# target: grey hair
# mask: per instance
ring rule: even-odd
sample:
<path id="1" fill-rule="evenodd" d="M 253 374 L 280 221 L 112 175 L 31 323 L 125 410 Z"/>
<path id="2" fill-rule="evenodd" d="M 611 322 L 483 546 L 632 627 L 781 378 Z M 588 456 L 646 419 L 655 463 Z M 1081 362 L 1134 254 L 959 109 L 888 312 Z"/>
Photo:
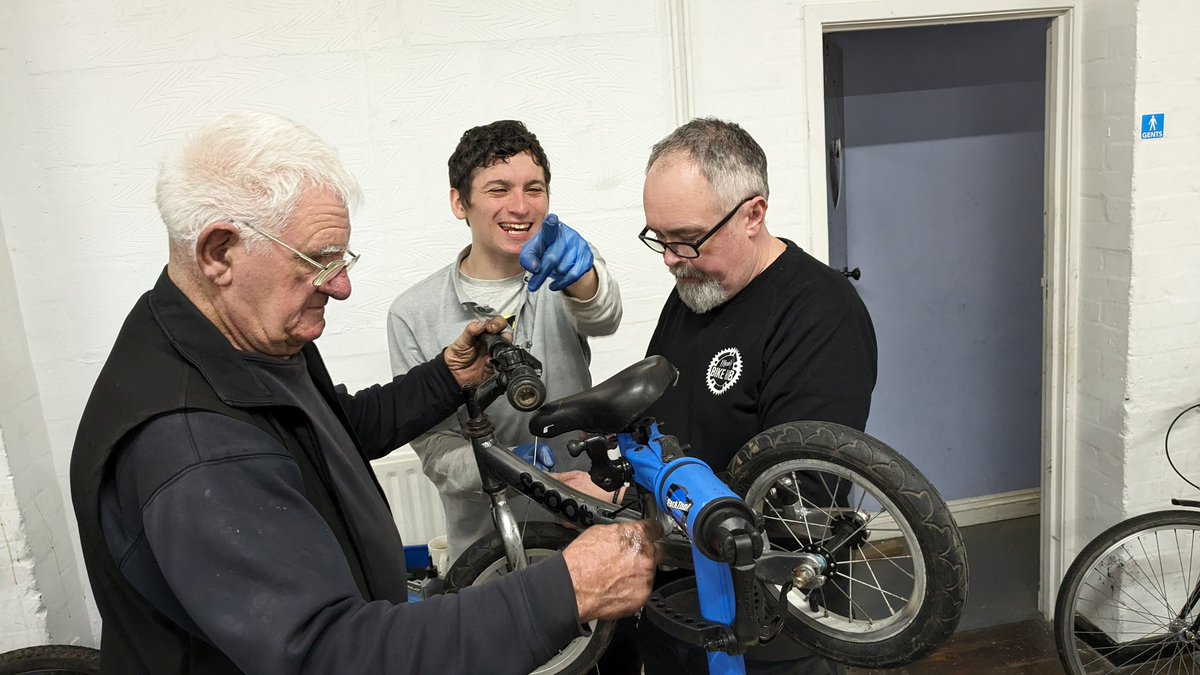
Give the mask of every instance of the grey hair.
<path id="1" fill-rule="evenodd" d="M 230 114 L 213 121 L 194 133 L 162 162 L 157 183 L 156 202 L 172 245 L 187 245 L 194 256 L 194 244 L 201 231 L 210 224 L 225 220 L 247 221 L 272 234 L 278 234 L 286 227 L 306 190 L 314 188 L 332 190 L 349 210 L 360 200 L 360 187 L 339 159 L 336 150 L 308 129 L 289 119 L 269 113 L 254 112 Z M 243 228 L 250 242 L 263 238 Z"/>
<path id="2" fill-rule="evenodd" d="M 757 142 L 738 124 L 713 118 L 696 118 L 682 125 L 653 146 L 646 168 L 647 173 L 658 160 L 679 155 L 694 162 L 711 187 L 718 207 L 731 206 L 741 200 L 756 194 L 768 199 L 769 195 L 766 155 Z"/>

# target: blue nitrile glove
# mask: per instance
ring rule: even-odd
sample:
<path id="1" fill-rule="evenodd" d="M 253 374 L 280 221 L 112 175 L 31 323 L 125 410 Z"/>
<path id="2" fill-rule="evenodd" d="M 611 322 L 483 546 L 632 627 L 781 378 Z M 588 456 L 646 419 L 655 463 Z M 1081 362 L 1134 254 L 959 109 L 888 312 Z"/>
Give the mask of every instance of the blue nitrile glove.
<path id="1" fill-rule="evenodd" d="M 551 447 L 539 442 L 534 443 L 527 443 L 516 446 L 513 450 L 513 454 L 520 459 L 542 471 L 549 471 L 553 469 L 555 465 L 555 458 Z"/>
<path id="2" fill-rule="evenodd" d="M 554 280 L 549 287 L 552 291 L 560 291 L 579 281 L 593 266 L 593 255 L 585 239 L 551 213 L 546 216 L 538 233 L 523 246 L 519 259 L 521 266 L 532 274 L 527 286 L 531 292 L 537 291 L 548 277 Z"/>

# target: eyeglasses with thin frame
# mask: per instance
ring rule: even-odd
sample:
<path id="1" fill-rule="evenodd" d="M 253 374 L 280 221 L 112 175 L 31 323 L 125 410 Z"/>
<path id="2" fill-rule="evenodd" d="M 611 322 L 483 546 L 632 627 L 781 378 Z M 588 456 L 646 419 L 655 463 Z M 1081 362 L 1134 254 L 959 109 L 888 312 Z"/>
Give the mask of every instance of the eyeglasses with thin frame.
<path id="1" fill-rule="evenodd" d="M 755 194 L 745 198 L 734 207 L 713 227 L 696 241 L 692 242 L 667 242 L 646 235 L 651 228 L 647 225 L 637 237 L 654 252 L 661 254 L 669 249 L 676 256 L 687 259 L 694 259 L 700 256 L 699 247 L 730 221 L 742 206 L 759 196 Z"/>
<path id="2" fill-rule="evenodd" d="M 245 227 L 261 235 L 282 246 L 304 261 L 317 268 L 319 272 L 312 282 L 313 286 L 319 287 L 335 276 L 344 269 L 348 272 L 356 263 L 360 256 L 347 249 L 345 257 L 326 264 L 322 264 L 282 241 L 276 237 L 244 221 L 230 220 L 232 224 Z"/>

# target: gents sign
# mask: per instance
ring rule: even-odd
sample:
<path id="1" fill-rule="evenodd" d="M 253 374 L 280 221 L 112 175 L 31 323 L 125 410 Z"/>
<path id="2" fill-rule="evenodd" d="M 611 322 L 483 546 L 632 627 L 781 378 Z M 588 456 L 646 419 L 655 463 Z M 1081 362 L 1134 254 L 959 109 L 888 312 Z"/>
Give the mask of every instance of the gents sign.
<path id="1" fill-rule="evenodd" d="M 1141 139 L 1155 139 L 1164 137 L 1165 113 L 1158 113 L 1156 114 L 1147 114 L 1142 116 L 1141 129 Z"/>

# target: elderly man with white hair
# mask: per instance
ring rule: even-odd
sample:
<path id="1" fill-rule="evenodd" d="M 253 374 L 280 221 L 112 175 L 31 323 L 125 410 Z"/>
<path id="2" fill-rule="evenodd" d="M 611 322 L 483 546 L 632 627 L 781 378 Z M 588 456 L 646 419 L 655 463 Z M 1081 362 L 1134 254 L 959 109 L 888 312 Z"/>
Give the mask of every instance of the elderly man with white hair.
<path id="1" fill-rule="evenodd" d="M 592 527 L 558 556 L 480 587 L 408 605 L 401 538 L 368 463 L 411 440 L 454 412 L 462 401 L 462 387 L 481 382 L 487 364 L 477 336 L 504 328 L 502 319 L 474 321 L 440 354 L 391 381 L 351 394 L 335 386 L 314 343 L 324 330 L 326 304 L 351 294 L 350 208 L 359 190 L 331 147 L 295 122 L 264 113 L 227 116 L 201 129 L 163 163 L 158 184 L 158 206 L 169 233 L 169 262 L 154 287 L 134 303 L 93 391 L 79 427 L 71 463 L 71 485 L 85 560 L 103 624 L 102 661 L 104 672 L 131 674 L 200 673 L 528 673 L 577 636 L 581 622 L 633 614 L 647 599 L 654 566 L 653 548 L 620 544 L 653 536 L 645 523 Z"/>

